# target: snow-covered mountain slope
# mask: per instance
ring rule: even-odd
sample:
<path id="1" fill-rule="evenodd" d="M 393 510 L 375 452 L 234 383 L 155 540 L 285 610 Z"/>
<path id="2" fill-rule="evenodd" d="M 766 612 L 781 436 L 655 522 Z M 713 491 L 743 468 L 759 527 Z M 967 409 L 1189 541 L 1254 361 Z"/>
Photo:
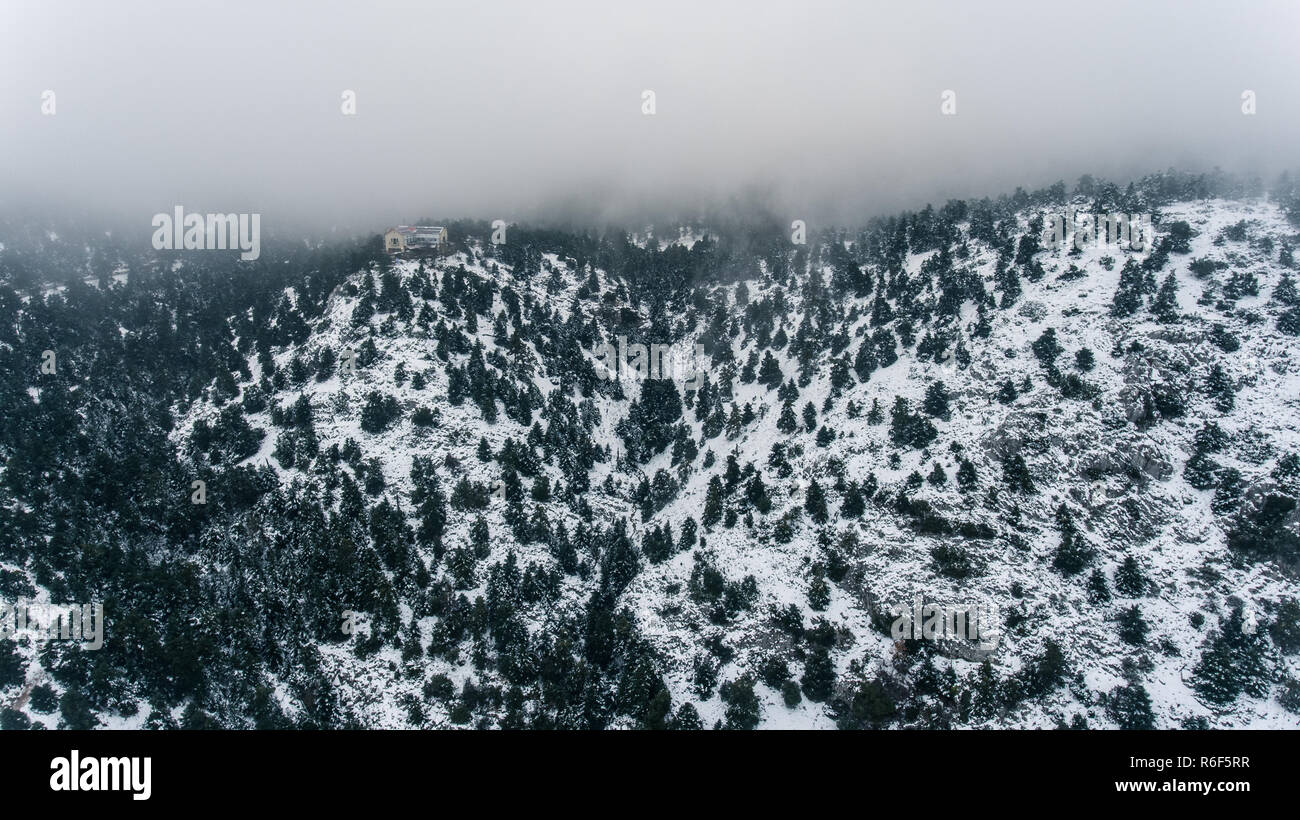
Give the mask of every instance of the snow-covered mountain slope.
<path id="1" fill-rule="evenodd" d="M 482 510 L 451 508 L 440 548 L 415 550 L 435 581 L 445 578 L 469 604 L 486 595 L 494 563 L 554 572 L 562 547 L 513 537 L 498 455 L 508 441 L 531 443 L 553 488 L 518 504 L 528 517 L 541 508 L 551 530 L 624 523 L 641 568 L 616 598 L 655 657 L 674 708 L 692 702 L 705 726 L 756 707 L 764 727 L 825 727 L 852 724 L 1052 726 L 1081 718 L 1091 727 L 1123 725 L 1130 699 L 1145 691 L 1156 726 L 1296 726 L 1297 718 L 1277 701 L 1297 666 L 1267 640 L 1265 626 L 1295 615 L 1283 602 L 1298 595 L 1294 562 L 1246 557 L 1226 542 L 1245 511 L 1276 487 L 1296 488 L 1284 456 L 1297 453 L 1300 339 L 1278 330 L 1281 250 L 1295 233 L 1274 203 L 1213 201 L 1178 202 L 1161 210 L 1162 230 L 1181 220 L 1191 226 L 1190 248 L 1149 274 L 1133 316 L 1112 311 L 1125 263 L 1147 257 L 1103 244 L 1075 254 L 1040 252 L 1014 301 L 1001 292 L 998 249 L 971 237 L 965 220 L 954 257 L 939 264 L 936 252 L 908 253 L 903 266 L 918 301 L 934 306 L 945 275 L 963 275 L 967 297 L 956 316 L 913 325 L 915 340 L 951 330 L 941 353 L 923 358 L 906 339 L 895 361 L 832 387 L 834 360 L 854 356 L 880 326 L 898 332 L 898 320 L 872 322 L 877 295 L 898 287 L 890 271 L 865 269 L 871 293 L 837 292 L 834 256 L 818 247 L 807 274 L 782 277 L 757 268 L 742 282 L 709 288 L 674 325 L 671 338 L 653 338 L 622 282 L 551 252 L 532 276 L 517 275 L 482 245 L 441 260 L 397 261 L 390 275 L 358 274 L 334 294 L 305 342 L 275 352 L 275 371 L 374 344 L 355 369 L 270 389 L 281 408 L 307 397 L 320 452 L 355 442 L 354 465 L 378 462 L 387 498 L 418 528 L 411 474 L 418 458 L 432 459 L 448 495 L 462 478 L 491 493 Z M 735 420 L 718 433 L 690 406 L 680 416 L 698 457 L 669 445 L 638 464 L 618 430 L 643 382 L 625 377 L 620 397 L 604 382 L 585 398 L 555 371 L 554 329 L 595 330 L 601 339 L 668 344 L 707 335 L 712 311 L 723 311 L 731 356 L 716 353 L 705 370 L 714 389 L 732 377 L 718 405 Z M 430 676 L 444 674 L 454 688 L 498 679 L 489 663 L 424 655 L 413 661 L 392 645 L 359 659 L 355 638 L 324 648 L 322 662 L 351 715 L 366 726 L 450 725 L 456 699 L 429 697 Z M 1265 648 L 1276 684 L 1219 703 L 1197 690 L 1195 669 L 1239 602 Z M 894 641 L 892 608 L 919 600 L 943 606 L 992 605 L 1000 617 L 996 647 L 986 653 L 965 642 Z M 488 371 L 514 377 L 541 414 L 531 428 L 502 412 L 489 422 L 472 397 L 455 403 L 452 368 L 465 367 L 473 347 Z M 558 572 L 554 594 L 521 605 L 522 624 L 536 637 L 553 621 L 582 621 L 605 556 L 581 549 L 572 573 Z M 597 453 L 585 489 L 573 491 L 548 434 L 554 415 L 588 431 Z M 782 431 L 779 392 L 744 372 L 750 357 L 770 354 L 815 421 Z M 268 432 L 247 465 L 269 465 L 287 485 L 311 475 L 276 456 L 282 430 L 267 407 L 247 419 Z M 454 277 L 485 288 L 474 327 L 436 298 Z M 740 470 L 723 497 L 723 520 L 698 527 L 698 542 L 680 549 L 682 531 L 705 521 L 710 480 L 723 476 L 730 458 Z M 920 447 L 896 441 L 891 413 L 900 395 L 935 431 Z M 441 619 L 427 607 L 402 599 L 401 633 L 429 646 Z M 1184 470 L 1208 424 L 1218 428 L 1214 479 L 1189 482 Z M 357 306 L 400 281 L 411 304 L 369 316 Z M 393 422 L 368 432 L 363 409 L 373 391 L 396 400 Z M 173 437 L 185 443 L 196 420 L 217 417 L 210 402 L 192 407 Z M 1173 272 L 1174 315 L 1156 315 L 1157 287 Z M 860 517 L 841 511 L 850 485 L 871 488 Z M 829 699 L 806 669 L 825 658 L 835 670 Z M 947 406 L 928 418 L 921 405 L 931 384 L 941 383 Z M 657 563 L 644 542 L 671 529 L 671 555 Z M 1205 388 L 1216 366 L 1231 390 L 1231 408 Z M 745 496 L 756 470 L 771 506 L 763 513 Z M 805 380 L 794 348 L 803 326 L 813 341 Z M 1061 662 L 1059 684 L 1035 690 L 1035 670 Z M 1080 558 L 1077 572 L 1058 557 L 1065 528 Z M 1057 355 L 1036 356 L 1034 343 L 1054 332 Z M 814 483 L 827 500 L 825 521 L 807 499 Z M 246 391 L 267 374 L 252 355 Z M 491 533 L 472 560 L 476 520 Z M 1026 467 L 1032 491 L 1013 489 L 1019 463 Z M 796 633 L 773 614 L 793 607 Z M 836 697 L 850 706 L 848 718 L 826 707 Z M 434 411 L 424 426 L 410 419 L 421 407 Z M 759 315 L 772 315 L 770 333 L 756 332 Z M 597 365 L 596 345 L 586 344 L 581 357 Z M 1020 213 L 1017 233 L 1027 232 L 1033 213 Z M 639 503 L 663 487 L 663 504 Z M 958 482 L 963 463 L 975 478 Z"/>
<path id="2" fill-rule="evenodd" d="M 207 260 L 128 261 L 124 280 L 1 297 L 0 360 L 17 373 L 46 348 L 58 348 L 58 374 L 5 393 L 0 594 L 41 600 L 103 595 L 108 615 L 104 649 L 96 654 L 63 644 L 0 646 L 4 725 L 458 727 L 1297 727 L 1300 707 L 1300 298 L 1294 285 L 1295 208 L 1275 200 L 1161 197 L 1162 176 L 1126 193 L 1103 190 L 1109 209 L 1153 211 L 1156 239 L 1143 253 L 1102 241 L 1076 251 L 1045 250 L 1040 241 L 1051 214 L 1100 205 L 1052 190 L 876 220 L 858 233 L 809 233 L 807 245 L 764 225 L 710 231 L 697 225 L 611 238 L 515 228 L 495 246 L 487 232 L 458 226 L 443 256 L 388 259 L 377 248 L 294 249 L 230 280 Z M 636 346 L 693 354 L 647 379 Z M 976 612 L 980 631 L 933 635 L 939 615 Z"/>

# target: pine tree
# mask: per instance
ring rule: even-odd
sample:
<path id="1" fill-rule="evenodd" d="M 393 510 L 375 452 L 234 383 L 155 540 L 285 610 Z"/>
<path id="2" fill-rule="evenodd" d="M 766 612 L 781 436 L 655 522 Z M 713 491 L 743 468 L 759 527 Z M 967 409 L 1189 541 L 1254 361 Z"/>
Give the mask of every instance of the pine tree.
<path id="1" fill-rule="evenodd" d="M 1151 706 L 1150 698 L 1145 688 L 1139 683 L 1131 683 L 1125 686 L 1113 689 L 1106 698 L 1106 711 L 1108 716 L 1118 724 L 1119 728 L 1129 730 L 1147 730 L 1155 728 L 1155 721 Z"/>
<path id="2" fill-rule="evenodd" d="M 1031 346 L 1033 352 L 1045 368 L 1051 369 L 1055 367 L 1055 362 L 1062 352 L 1062 348 L 1057 340 L 1056 331 L 1049 326 Z"/>
<path id="3" fill-rule="evenodd" d="M 1148 582 L 1137 561 L 1133 555 L 1127 555 L 1121 565 L 1116 569 L 1114 577 L 1116 592 L 1126 597 L 1139 597 L 1145 594 L 1148 586 Z"/>
<path id="4" fill-rule="evenodd" d="M 846 356 L 841 356 L 834 359 L 831 366 L 830 381 L 833 393 L 837 395 L 845 388 L 851 385 L 853 382 L 850 365 Z M 828 402 L 831 397 L 828 395 Z"/>
<path id="5" fill-rule="evenodd" d="M 880 425 L 883 421 L 883 412 L 879 405 L 878 399 L 873 397 L 872 402 L 872 406 L 867 415 L 866 420 L 869 425 Z"/>
<path id="6" fill-rule="evenodd" d="M 723 487 L 720 478 L 716 475 L 710 478 L 707 491 L 705 506 L 701 521 L 706 530 L 718 523 L 722 516 L 723 508 Z"/>
<path id="7" fill-rule="evenodd" d="M 1275 645 L 1283 655 L 1294 655 L 1300 652 L 1300 605 L 1295 598 L 1286 598 L 1280 604 L 1275 618 L 1270 627 L 1269 631 Z"/>
<path id="8" fill-rule="evenodd" d="M 1278 330 L 1289 335 L 1296 336 L 1300 336 L 1300 305 L 1290 309 L 1280 315 L 1277 320 L 1276 326 Z"/>
<path id="9" fill-rule="evenodd" d="M 792 680 L 786 680 L 779 684 L 783 702 L 788 708 L 793 708 L 799 704 L 802 700 L 799 685 Z"/>
<path id="10" fill-rule="evenodd" d="M 995 274 L 996 287 L 1002 292 L 1002 298 L 999 305 L 1004 310 L 1014 305 L 1022 293 L 1022 287 L 1017 267 L 1006 264 L 999 260 L 998 270 Z"/>
<path id="11" fill-rule="evenodd" d="M 770 389 L 776 389 L 781 385 L 783 378 L 780 366 L 778 362 L 769 349 L 766 353 L 758 374 L 758 381 Z"/>
<path id="12" fill-rule="evenodd" d="M 1217 515 L 1226 516 L 1236 511 L 1239 506 L 1244 484 L 1241 472 L 1234 467 L 1224 467 L 1219 474 L 1219 481 L 1211 501 L 1211 508 Z"/>
<path id="13" fill-rule="evenodd" d="M 24 682 L 26 674 L 27 663 L 16 649 L 16 642 L 3 639 L 0 643 L 0 688 L 7 688 L 11 686 L 16 686 Z M 6 618 L 12 618 L 12 614 L 6 613 Z"/>
<path id="14" fill-rule="evenodd" d="M 746 675 L 733 682 L 724 683 L 719 690 L 720 697 L 726 705 L 724 728 L 734 730 L 751 730 L 757 728 L 761 719 L 761 703 L 755 693 L 753 679 Z"/>
<path id="15" fill-rule="evenodd" d="M 949 398 L 948 393 L 942 381 L 934 381 L 927 388 L 922 405 L 923 412 L 932 417 L 949 418 Z"/>
<path id="16" fill-rule="evenodd" d="M 756 374 L 759 362 L 757 349 L 752 350 L 740 375 L 740 381 L 744 384 L 751 384 L 755 382 L 757 377 Z"/>
<path id="17" fill-rule="evenodd" d="M 742 425 L 741 417 L 738 405 L 733 403 L 726 424 L 726 436 L 729 440 L 733 440 L 739 436 Z"/>
<path id="18" fill-rule="evenodd" d="M 1068 511 L 1061 515 L 1065 509 L 1063 504 L 1058 513 L 1058 520 L 1061 526 L 1061 538 L 1054 556 L 1053 567 L 1067 576 L 1077 574 L 1091 561 L 1093 551 L 1079 535 Z"/>
<path id="19" fill-rule="evenodd" d="M 831 591 L 822 571 L 818 568 L 815 572 L 809 588 L 808 597 L 808 606 L 815 611 L 825 611 L 829 606 L 831 598 Z"/>
<path id="20" fill-rule="evenodd" d="M 1264 630 L 1246 622 L 1242 606 L 1236 603 L 1217 630 L 1210 637 L 1200 659 L 1192 671 L 1193 689 L 1204 699 L 1218 706 L 1233 703 L 1242 693 L 1257 697 L 1267 695 L 1273 676 L 1270 669 L 1269 646 Z"/>
<path id="21" fill-rule="evenodd" d="M 777 421 L 776 426 L 779 431 L 786 434 L 793 434 L 797 428 L 798 423 L 793 410 L 792 402 L 787 400 L 784 404 L 780 416 Z"/>
<path id="22" fill-rule="evenodd" d="M 977 487 L 978 479 L 976 469 L 971 461 L 962 457 L 957 473 L 957 484 L 960 491 L 965 492 L 969 492 Z"/>
<path id="23" fill-rule="evenodd" d="M 876 368 L 877 364 L 874 347 L 870 339 L 864 339 L 859 347 L 854 360 L 854 369 L 860 382 L 867 382 Z"/>
<path id="24" fill-rule="evenodd" d="M 940 463 L 936 461 L 930 474 L 927 479 L 930 484 L 937 487 L 944 486 L 947 482 L 947 476 Z"/>
<path id="25" fill-rule="evenodd" d="M 798 388 L 792 378 L 779 388 L 777 392 L 778 399 L 787 402 L 793 403 L 800 395 Z"/>
<path id="26" fill-rule="evenodd" d="M 805 495 L 805 509 L 813 520 L 819 523 L 825 523 L 828 517 L 827 503 L 824 491 L 816 479 L 812 479 L 807 487 Z"/>
<path id="27" fill-rule="evenodd" d="M 671 532 L 657 526 L 647 532 L 643 539 L 642 552 L 652 564 L 659 564 L 671 557 L 674 551 L 674 546 Z"/>
<path id="28" fill-rule="evenodd" d="M 1104 572 L 1099 568 L 1093 570 L 1089 578 L 1087 589 L 1089 601 L 1095 604 L 1108 602 L 1111 598 L 1111 593 Z"/>
<path id="29" fill-rule="evenodd" d="M 1152 311 L 1160 323 L 1175 323 L 1180 320 L 1177 297 L 1177 283 L 1174 273 L 1169 272 L 1160 287 L 1153 305 Z"/>
<path id="30" fill-rule="evenodd" d="M 692 548 L 696 544 L 697 538 L 697 525 L 694 519 L 688 516 L 683 523 L 677 547 L 678 551 L 686 551 Z"/>
<path id="31" fill-rule="evenodd" d="M 1011 380 L 1008 379 L 1003 381 L 997 395 L 998 401 L 1005 405 L 1010 404 L 1015 401 L 1018 396 L 1015 386 Z"/>
<path id="32" fill-rule="evenodd" d="M 725 488 L 729 493 L 736 487 L 740 480 L 742 473 L 737 456 L 737 452 L 728 453 L 726 467 L 724 473 Z"/>
<path id="33" fill-rule="evenodd" d="M 1023 457 L 1018 453 L 1003 461 L 1004 475 L 1004 480 L 1011 491 L 1027 495 L 1035 493 L 1035 488 L 1026 463 Z"/>
<path id="34" fill-rule="evenodd" d="M 1136 646 L 1145 644 L 1149 627 L 1142 614 L 1139 606 L 1135 604 L 1119 612 L 1117 616 L 1119 638 L 1126 643 Z"/>
<path id="35" fill-rule="evenodd" d="M 1184 480 L 1191 486 L 1199 490 L 1205 490 L 1214 487 L 1217 482 L 1217 474 L 1221 466 L 1203 452 L 1195 452 L 1186 463 L 1183 474 Z"/>
<path id="36" fill-rule="evenodd" d="M 815 405 L 810 401 L 805 404 L 802 413 L 803 420 L 808 432 L 813 432 L 817 426 L 817 415 Z"/>
<path id="37" fill-rule="evenodd" d="M 692 703 L 687 702 L 682 704 L 674 714 L 669 727 L 674 730 L 691 731 L 698 731 L 703 729 L 703 725 L 697 709 Z"/>
<path id="38" fill-rule="evenodd" d="M 1120 280 L 1117 291 L 1113 299 L 1110 315 L 1119 318 L 1135 315 L 1142 305 L 1142 299 L 1145 289 L 1142 272 L 1135 260 L 1129 259 L 1121 270 Z"/>
<path id="39" fill-rule="evenodd" d="M 810 651 L 805 662 L 805 670 L 800 681 L 804 697 L 814 702 L 824 702 L 832 696 L 836 677 L 834 666 L 827 650 L 819 646 Z"/>
<path id="40" fill-rule="evenodd" d="M 1271 300 L 1288 307 L 1294 307 L 1300 304 L 1300 296 L 1295 283 L 1289 272 L 1283 272 L 1271 295 Z"/>
<path id="41" fill-rule="evenodd" d="M 1023 669 L 1024 691 L 1027 696 L 1035 699 L 1044 697 L 1064 682 L 1069 665 L 1060 646 L 1054 639 L 1047 638 L 1044 643 L 1044 650 L 1041 656 L 1035 658 Z"/>
<path id="42" fill-rule="evenodd" d="M 865 510 L 865 501 L 859 484 L 855 481 L 850 481 L 847 485 L 840 511 L 841 517 L 848 519 L 860 518 Z"/>
<path id="43" fill-rule="evenodd" d="M 750 505 L 761 513 L 766 515 L 771 509 L 771 502 L 760 472 L 755 472 L 748 483 L 746 490 L 746 498 Z"/>

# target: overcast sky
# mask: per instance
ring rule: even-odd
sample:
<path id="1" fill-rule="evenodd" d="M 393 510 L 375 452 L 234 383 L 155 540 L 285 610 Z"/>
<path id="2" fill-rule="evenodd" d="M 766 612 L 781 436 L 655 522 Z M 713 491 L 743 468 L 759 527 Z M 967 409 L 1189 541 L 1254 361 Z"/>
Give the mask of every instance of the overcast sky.
<path id="1" fill-rule="evenodd" d="M 1122 177 L 1175 166 L 1275 173 L 1300 166 L 1300 2 L 1102 2 L 766 2 L 485 2 L 404 4 L 379 2 L 85 2 L 3 0 L 0 4 L 0 198 L 7 207 L 42 202 L 142 223 L 171 208 L 262 213 L 263 230 L 293 226 L 365 229 L 426 216 L 541 219 L 564 214 L 623 220 L 661 206 L 686 210 L 703 201 L 763 202 L 790 218 L 855 222 L 876 213 L 1076 179 L 1083 172 Z M 1242 115 L 1242 91 L 1255 91 L 1257 114 Z M 955 91 L 956 115 L 941 114 L 942 91 Z M 343 91 L 356 92 L 356 116 L 341 113 Z M 642 91 L 654 90 L 656 113 L 643 115 Z M 41 113 L 45 90 L 54 91 L 55 115 Z"/>

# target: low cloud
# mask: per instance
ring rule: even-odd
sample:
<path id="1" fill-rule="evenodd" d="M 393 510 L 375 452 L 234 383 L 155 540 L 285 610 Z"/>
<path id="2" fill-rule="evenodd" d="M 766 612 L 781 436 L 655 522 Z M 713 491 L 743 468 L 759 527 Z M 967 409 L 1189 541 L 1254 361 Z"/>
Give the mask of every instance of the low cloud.
<path id="1" fill-rule="evenodd" d="M 0 204 L 14 209 L 39 204 L 141 226 L 178 204 L 192 211 L 261 213 L 266 229 L 367 230 L 414 219 L 458 217 L 628 223 L 747 202 L 792 218 L 850 223 L 905 207 L 1045 185 L 1089 173 L 1120 178 L 1177 165 L 1271 174 L 1299 165 L 1300 101 L 1293 34 L 1300 26 L 1300 8 L 1293 3 L 1210 4 L 1177 2 L 836 4 L 662 2 L 641 4 L 495 2 L 426 5 L 238 2 L 214 6 L 46 2 L 6 3 L 0 14 Z M 943 91 L 954 91 L 955 114 L 942 113 Z M 1254 92 L 1255 114 L 1241 112 L 1246 90 Z M 44 91 L 53 91 L 54 113 L 42 112 Z M 654 114 L 643 114 L 646 90 L 654 91 Z M 344 113 L 352 91 L 356 115 Z"/>

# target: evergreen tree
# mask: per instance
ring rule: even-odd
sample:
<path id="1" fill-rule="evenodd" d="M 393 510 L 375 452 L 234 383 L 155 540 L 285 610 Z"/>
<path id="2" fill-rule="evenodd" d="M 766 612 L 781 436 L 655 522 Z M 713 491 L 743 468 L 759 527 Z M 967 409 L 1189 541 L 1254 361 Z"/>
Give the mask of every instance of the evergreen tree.
<path id="1" fill-rule="evenodd" d="M 959 490 L 963 492 L 969 492 L 977 487 L 978 479 L 976 469 L 971 461 L 965 458 L 961 458 L 956 478 Z"/>
<path id="2" fill-rule="evenodd" d="M 1271 295 L 1271 300 L 1288 307 L 1294 307 L 1300 304 L 1300 294 L 1290 273 L 1284 271 Z"/>
<path id="3" fill-rule="evenodd" d="M 1024 457 L 1017 453 L 1003 461 L 1004 480 L 1009 490 L 1027 495 L 1035 493 L 1035 488 L 1026 463 Z"/>
<path id="4" fill-rule="evenodd" d="M 1055 553 L 1053 567 L 1067 576 L 1081 572 L 1092 559 L 1093 551 L 1080 536 L 1067 509 L 1062 504 L 1057 515 L 1061 530 L 1061 538 Z"/>
<path id="5" fill-rule="evenodd" d="M 1113 689 L 1106 698 L 1106 713 L 1121 729 L 1136 730 L 1147 730 L 1155 728 L 1155 721 L 1148 693 L 1140 683 L 1131 683 L 1125 686 Z"/>
<path id="6" fill-rule="evenodd" d="M 1148 582 L 1137 561 L 1132 555 L 1127 555 L 1115 572 L 1115 588 L 1118 593 L 1126 597 L 1142 597 L 1146 592 Z"/>
<path id="7" fill-rule="evenodd" d="M 683 523 L 677 547 L 679 551 L 686 551 L 692 548 L 696 544 L 697 538 L 697 525 L 693 518 L 688 516 Z"/>
<path id="8" fill-rule="evenodd" d="M 1279 606 L 1277 614 L 1269 630 L 1270 634 L 1277 649 L 1284 655 L 1294 655 L 1300 652 L 1300 603 L 1294 598 L 1285 598 Z"/>
<path id="9" fill-rule="evenodd" d="M 922 405 L 923 412 L 930 416 L 947 419 L 949 415 L 949 398 L 948 393 L 942 381 L 934 381 L 927 388 Z"/>
<path id="10" fill-rule="evenodd" d="M 721 520 L 723 509 L 723 488 L 721 480 L 716 475 L 711 477 L 707 489 L 705 506 L 701 520 L 706 530 L 717 524 Z"/>
<path id="11" fill-rule="evenodd" d="M 1105 574 L 1099 569 L 1094 569 L 1089 578 L 1088 585 L 1088 595 L 1089 601 L 1095 604 L 1100 603 L 1105 603 L 1111 599 L 1111 594 Z"/>
<path id="12" fill-rule="evenodd" d="M 865 502 L 861 488 L 856 481 L 851 481 L 847 484 L 840 511 L 841 517 L 848 519 L 860 518 L 865 510 Z"/>
<path id="13" fill-rule="evenodd" d="M 930 474 L 927 479 L 930 484 L 937 487 L 941 487 L 947 483 L 947 476 L 940 463 L 936 461 Z"/>
<path id="14" fill-rule="evenodd" d="M 1214 487 L 1217 482 L 1217 475 L 1220 465 L 1202 452 L 1197 452 L 1187 461 L 1183 473 L 1184 480 L 1191 486 L 1200 490 L 1205 490 Z"/>
<path id="15" fill-rule="evenodd" d="M 1192 671 L 1192 686 L 1199 696 L 1216 705 L 1226 705 L 1232 703 L 1242 694 L 1258 697 L 1266 696 L 1273 678 L 1269 648 L 1264 629 L 1246 623 L 1241 605 L 1236 603 L 1218 629 L 1209 638 L 1200 659 Z"/>
<path id="16" fill-rule="evenodd" d="M 1215 405 L 1219 412 L 1226 413 L 1231 412 L 1234 406 L 1235 386 L 1222 367 L 1221 363 L 1216 363 L 1211 370 L 1206 380 L 1206 388 L 1210 395 L 1216 398 Z"/>
<path id="17" fill-rule="evenodd" d="M 859 381 L 866 383 L 876 368 L 877 364 L 874 345 L 870 339 L 864 339 L 856 353 L 853 366 Z"/>
<path id="18" fill-rule="evenodd" d="M 1015 386 L 1010 379 L 1003 381 L 997 395 L 998 401 L 1003 404 L 1010 404 L 1015 401 L 1018 396 Z"/>
<path id="19" fill-rule="evenodd" d="M 674 730 L 693 731 L 703 730 L 703 725 L 697 709 L 693 704 L 687 702 L 680 706 L 670 722 L 670 728 Z"/>
<path id="20" fill-rule="evenodd" d="M 1152 311 L 1160 323 L 1176 323 L 1180 319 L 1177 297 L 1177 283 L 1174 273 L 1169 272 L 1160 287 L 1152 306 Z"/>
<path id="21" fill-rule="evenodd" d="M 873 397 L 872 402 L 872 406 L 867 415 L 866 420 L 869 425 L 877 425 L 883 422 L 883 412 L 879 405 L 878 399 Z"/>
<path id="22" fill-rule="evenodd" d="M 808 606 L 815 611 L 825 611 L 829 606 L 831 598 L 830 588 L 820 567 L 815 569 L 808 593 Z"/>
<path id="23" fill-rule="evenodd" d="M 759 382 L 771 389 L 777 389 L 781 384 L 783 379 L 783 375 L 779 364 L 769 349 L 765 354 L 764 358 L 757 377 Z"/>
<path id="24" fill-rule="evenodd" d="M 675 550 L 671 531 L 657 526 L 647 532 L 643 539 L 642 552 L 652 564 L 659 564 L 671 557 Z"/>
<path id="25" fill-rule="evenodd" d="M 719 689 L 720 698 L 726 705 L 724 728 L 736 730 L 751 730 L 757 728 L 761 719 L 761 704 L 755 692 L 753 679 L 746 675 L 735 681 L 723 684 Z"/>
<path id="26" fill-rule="evenodd" d="M 778 430 L 786 434 L 791 434 L 795 432 L 798 423 L 793 410 L 793 406 L 791 401 L 786 401 L 783 406 L 781 414 L 776 424 Z"/>
<path id="27" fill-rule="evenodd" d="M 1300 306 L 1291 308 L 1280 315 L 1277 320 L 1276 326 L 1278 330 L 1292 336 L 1300 336 Z"/>
<path id="28" fill-rule="evenodd" d="M 802 413 L 804 423 L 808 432 L 813 432 L 817 426 L 817 413 L 813 404 L 810 400 L 804 407 Z"/>
<path id="29" fill-rule="evenodd" d="M 1144 618 L 1138 605 L 1133 605 L 1118 612 L 1117 619 L 1119 637 L 1126 643 L 1136 646 L 1145 644 L 1149 627 Z"/>
<path id="30" fill-rule="evenodd" d="M 1055 361 L 1063 351 L 1057 339 L 1055 330 L 1049 326 L 1031 346 L 1033 352 L 1043 366 L 1049 370 L 1055 368 Z"/>
<path id="31" fill-rule="evenodd" d="M 760 472 L 755 472 L 751 478 L 746 488 L 746 499 L 751 506 L 763 514 L 769 513 L 772 505 Z"/>
<path id="32" fill-rule="evenodd" d="M 819 524 L 825 523 L 828 517 L 827 502 L 824 492 L 816 479 L 812 479 L 807 487 L 805 495 L 805 509 L 812 519 Z"/>
<path id="33" fill-rule="evenodd" d="M 808 653 L 805 665 L 805 670 L 800 681 L 804 697 L 814 702 L 824 702 L 832 696 L 836 677 L 835 670 L 827 649 L 818 646 Z"/>
<path id="34" fill-rule="evenodd" d="M 1129 259 L 1121 270 L 1119 286 L 1112 302 L 1111 315 L 1120 318 L 1134 315 L 1141 308 L 1145 286 L 1142 271 L 1135 260 Z"/>

